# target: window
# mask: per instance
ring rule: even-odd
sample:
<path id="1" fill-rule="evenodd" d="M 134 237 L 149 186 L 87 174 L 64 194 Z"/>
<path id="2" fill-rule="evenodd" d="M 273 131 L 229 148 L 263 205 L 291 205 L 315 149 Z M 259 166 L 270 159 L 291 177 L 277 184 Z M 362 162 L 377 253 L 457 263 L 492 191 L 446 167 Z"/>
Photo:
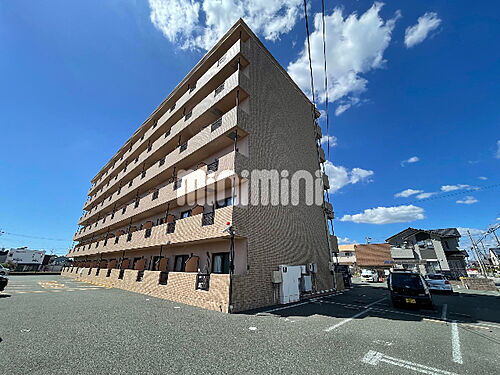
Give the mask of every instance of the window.
<path id="1" fill-rule="evenodd" d="M 215 95 L 213 96 L 216 96 L 224 90 L 224 83 L 221 84 L 221 85 L 217 87 L 215 91 Z"/>
<path id="2" fill-rule="evenodd" d="M 217 119 L 215 122 L 214 121 L 211 125 L 211 132 L 215 131 L 218 128 L 222 125 L 222 118 Z"/>
<path id="3" fill-rule="evenodd" d="M 218 66 L 220 66 L 225 60 L 226 56 L 224 55 L 218 60 L 217 65 Z"/>
<path id="4" fill-rule="evenodd" d="M 216 202 L 216 209 L 225 207 L 230 206 L 233 204 L 233 199 L 232 197 L 228 197 L 224 199 Z"/>
<path id="5" fill-rule="evenodd" d="M 191 216 L 192 212 L 191 210 L 189 210 L 181 212 L 180 217 L 180 219 L 186 218 Z"/>
<path id="6" fill-rule="evenodd" d="M 186 142 L 180 145 L 180 152 L 182 152 L 186 150 L 188 145 L 188 142 Z"/>
<path id="7" fill-rule="evenodd" d="M 219 161 L 216 159 L 215 161 L 207 165 L 207 172 L 209 173 L 214 172 L 218 170 Z"/>
<path id="8" fill-rule="evenodd" d="M 184 272 L 185 270 L 185 264 L 188 259 L 189 259 L 189 255 L 177 255 L 175 258 L 174 271 L 177 272 Z"/>
<path id="9" fill-rule="evenodd" d="M 163 158 L 159 160 L 159 166 L 162 167 L 160 166 L 164 165 L 165 161 L 165 158 Z"/>
<path id="10" fill-rule="evenodd" d="M 169 129 L 170 130 L 166 131 L 164 137 L 166 138 L 171 134 L 171 130 Z"/>
<path id="11" fill-rule="evenodd" d="M 149 238 L 151 235 L 152 230 L 153 229 L 149 228 L 145 230 L 145 238 Z"/>
<path id="12" fill-rule="evenodd" d="M 229 272 L 229 253 L 215 253 L 217 254 L 213 254 L 212 273 L 223 274 L 228 274 Z"/>

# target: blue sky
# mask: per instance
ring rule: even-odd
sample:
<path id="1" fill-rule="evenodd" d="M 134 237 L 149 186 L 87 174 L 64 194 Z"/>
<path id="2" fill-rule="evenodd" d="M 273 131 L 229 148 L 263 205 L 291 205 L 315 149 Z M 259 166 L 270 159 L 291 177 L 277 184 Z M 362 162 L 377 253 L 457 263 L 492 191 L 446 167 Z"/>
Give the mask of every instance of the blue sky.
<path id="1" fill-rule="evenodd" d="M 70 244 L 91 178 L 203 55 L 206 47 L 242 15 L 278 60 L 309 94 L 304 67 L 305 28 L 300 0 L 257 0 L 248 2 L 204 0 L 203 4 L 178 0 L 122 1 L 85 0 L 40 2 L 19 0 L 0 3 L 0 122 L 2 129 L 0 204 L 0 247 L 26 246 L 49 249 L 61 254 Z M 378 242 L 409 226 L 424 228 L 453 227 L 472 228 L 475 235 L 499 219 L 500 143 L 499 85 L 500 69 L 500 5 L 490 2 L 438 1 L 406 1 L 375 5 L 370 1 L 336 1 L 327 3 L 327 35 L 330 96 L 335 101 L 330 107 L 330 135 L 336 138 L 331 151 L 331 163 L 327 168 L 336 191 L 331 193 L 336 213 L 335 230 L 340 239 L 363 242 L 366 236 Z M 323 66 L 313 14 L 320 12 L 320 1 L 313 1 L 310 15 L 314 68 Z M 314 69 L 319 98 L 324 94 L 322 70 Z M 437 193 L 426 199 L 418 199 L 421 193 Z M 419 161 L 402 163 L 415 156 Z"/>

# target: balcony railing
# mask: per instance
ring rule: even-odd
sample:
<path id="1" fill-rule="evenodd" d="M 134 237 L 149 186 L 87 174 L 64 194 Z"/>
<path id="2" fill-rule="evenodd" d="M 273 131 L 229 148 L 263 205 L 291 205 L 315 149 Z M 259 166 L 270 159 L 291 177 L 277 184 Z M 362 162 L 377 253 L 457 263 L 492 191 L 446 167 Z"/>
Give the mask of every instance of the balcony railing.
<path id="1" fill-rule="evenodd" d="M 215 213 L 212 211 L 213 212 L 203 213 L 202 220 L 202 226 L 213 225 L 214 223 Z"/>
<path id="2" fill-rule="evenodd" d="M 128 207 L 133 205 L 136 206 L 134 202 L 112 213 L 106 217 L 106 223 L 99 222 L 97 226 L 83 228 L 75 235 L 74 240 L 79 240 L 101 233 L 109 232 L 111 227 L 123 224 L 128 220 L 151 209 L 164 205 L 178 198 L 179 190 L 174 190 L 174 184 L 170 183 L 156 190 L 149 196 L 142 197 L 138 206 L 133 209 Z M 215 175 L 211 175 L 211 179 L 215 184 L 220 179 L 229 176 L 228 171 L 234 170 L 236 157 L 240 154 L 232 152 L 221 157 L 215 162 L 205 166 L 207 173 L 209 169 L 214 170 L 217 165 Z M 191 192 L 190 174 L 186 174 L 182 179 L 186 180 L 186 190 L 181 193 L 183 194 Z M 199 184 L 196 188 L 201 189 L 205 187 Z M 199 171 L 199 170 L 192 172 L 194 177 Z"/>
<path id="3" fill-rule="evenodd" d="M 221 98 L 225 97 L 225 95 L 221 95 L 215 98 L 208 96 L 197 105 L 193 110 L 193 115 L 191 121 L 188 123 L 182 122 L 175 125 L 171 128 L 175 128 L 175 132 L 169 138 L 169 140 L 178 135 L 186 127 L 205 113 L 209 108 L 213 107 L 213 104 Z M 224 92 L 227 94 L 236 87 L 238 86 L 240 78 L 240 73 L 238 70 L 226 80 Z M 108 189 L 103 189 L 92 200 L 85 202 L 85 208 L 92 204 L 111 189 L 116 188 L 117 181 L 113 181 L 110 185 Z M 139 156 L 138 164 L 147 163 L 151 163 L 150 159 L 154 153 L 154 152 L 149 153 L 145 152 Z M 83 215 L 79 222 L 81 224 L 96 212 L 98 206 L 93 206 L 87 213 Z M 162 147 L 168 141 L 160 137 L 153 144 L 153 150 L 155 151 Z M 124 169 L 119 175 L 120 181 L 127 178 L 127 173 Z M 223 116 L 227 118 L 226 114 L 237 110 L 237 106 Z M 194 137 L 198 137 L 203 131 L 192 137 L 194 142 Z M 132 167 L 128 172 L 130 174 L 135 170 Z M 167 159 L 172 158 L 171 153 L 166 156 Z M 133 182 L 136 179 L 132 179 L 129 184 Z"/>
<path id="4" fill-rule="evenodd" d="M 168 111 L 158 120 L 152 122 L 149 129 L 141 136 L 141 140 L 150 139 L 153 134 L 159 128 L 172 117 L 176 108 L 183 108 L 189 100 L 193 99 L 193 91 L 198 92 L 214 77 L 223 69 L 230 64 L 233 58 L 234 58 L 243 51 L 243 42 L 239 40 L 232 45 L 221 59 L 215 63 L 198 79 L 194 90 L 188 90 L 178 99 L 176 103 L 172 104 Z M 103 172 L 98 172 L 102 174 L 98 179 L 94 181 L 88 192 L 90 195 L 99 190 L 108 175 L 112 174 L 118 169 L 122 167 L 123 163 L 120 163 L 125 159 L 124 157 L 134 153 L 137 149 L 141 147 L 143 142 L 138 141 L 130 145 L 129 149 L 123 153 L 112 162 L 110 168 Z"/>

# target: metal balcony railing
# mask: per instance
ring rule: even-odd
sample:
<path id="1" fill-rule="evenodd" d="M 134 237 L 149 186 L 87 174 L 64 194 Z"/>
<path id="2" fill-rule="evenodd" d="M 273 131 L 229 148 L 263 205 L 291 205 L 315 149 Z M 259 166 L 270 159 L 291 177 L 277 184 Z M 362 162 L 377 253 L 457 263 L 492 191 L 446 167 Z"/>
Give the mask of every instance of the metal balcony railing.
<path id="1" fill-rule="evenodd" d="M 203 213 L 202 218 L 202 226 L 213 225 L 214 223 L 215 213 L 212 211 L 213 212 Z"/>

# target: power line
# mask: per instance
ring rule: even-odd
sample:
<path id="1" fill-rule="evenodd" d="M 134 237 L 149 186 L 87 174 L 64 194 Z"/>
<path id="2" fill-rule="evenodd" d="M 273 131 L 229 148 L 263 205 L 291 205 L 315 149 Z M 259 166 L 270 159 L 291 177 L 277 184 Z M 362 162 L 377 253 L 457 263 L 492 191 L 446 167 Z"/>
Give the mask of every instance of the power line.
<path id="1" fill-rule="evenodd" d="M 327 68 L 326 45 L 326 36 L 325 13 L 325 7 L 324 0 L 322 0 L 322 24 L 323 44 L 324 66 L 324 78 L 325 100 L 326 122 L 327 148 L 327 152 L 328 158 L 330 161 L 330 148 L 329 125 L 329 105 L 328 82 Z"/>
<path id="2" fill-rule="evenodd" d="M 303 4 L 304 4 L 305 25 L 306 29 L 307 41 L 308 56 L 309 60 L 310 75 L 311 85 L 312 95 L 312 99 L 314 107 L 316 107 L 315 97 L 314 80 L 313 75 L 312 60 L 311 56 L 310 39 L 309 25 L 308 21 L 307 8 L 307 0 L 304 0 Z"/>

